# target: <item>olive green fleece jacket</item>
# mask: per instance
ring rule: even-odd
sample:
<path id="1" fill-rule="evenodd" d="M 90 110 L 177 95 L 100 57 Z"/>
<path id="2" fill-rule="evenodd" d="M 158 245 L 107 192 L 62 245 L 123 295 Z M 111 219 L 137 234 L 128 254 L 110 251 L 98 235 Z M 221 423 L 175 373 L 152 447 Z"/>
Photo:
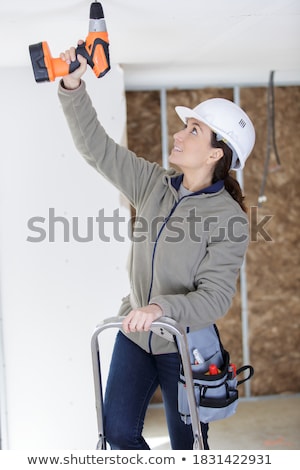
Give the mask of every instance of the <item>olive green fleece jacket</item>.
<path id="1" fill-rule="evenodd" d="M 134 230 L 129 272 L 131 289 L 130 295 L 123 299 L 119 314 L 126 315 L 134 308 L 154 303 L 160 305 L 164 316 L 172 318 L 192 331 L 205 328 L 214 323 L 228 311 L 236 290 L 236 283 L 248 243 L 248 219 L 238 204 L 224 188 L 223 182 L 218 182 L 204 190 L 184 197 L 179 200 L 178 189 L 183 177 L 173 169 L 166 170 L 155 163 L 149 162 L 114 142 L 106 133 L 97 118 L 96 112 L 86 91 L 85 81 L 75 90 L 65 90 L 60 83 L 58 94 L 76 147 L 85 160 L 122 192 L 136 210 L 137 217 Z M 135 342 L 147 351 L 157 354 L 177 351 L 175 344 L 151 332 L 140 332 L 127 335 Z"/>

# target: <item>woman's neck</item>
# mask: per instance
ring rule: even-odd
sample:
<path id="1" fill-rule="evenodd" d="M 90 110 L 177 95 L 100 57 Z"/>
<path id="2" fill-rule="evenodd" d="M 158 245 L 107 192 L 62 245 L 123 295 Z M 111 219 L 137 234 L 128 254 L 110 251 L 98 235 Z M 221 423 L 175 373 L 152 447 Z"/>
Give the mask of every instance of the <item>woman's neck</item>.
<path id="1" fill-rule="evenodd" d="M 185 188 L 193 192 L 196 192 L 208 187 L 212 184 L 212 175 L 209 174 L 204 177 L 200 177 L 196 175 L 190 175 L 184 174 L 182 183 Z"/>

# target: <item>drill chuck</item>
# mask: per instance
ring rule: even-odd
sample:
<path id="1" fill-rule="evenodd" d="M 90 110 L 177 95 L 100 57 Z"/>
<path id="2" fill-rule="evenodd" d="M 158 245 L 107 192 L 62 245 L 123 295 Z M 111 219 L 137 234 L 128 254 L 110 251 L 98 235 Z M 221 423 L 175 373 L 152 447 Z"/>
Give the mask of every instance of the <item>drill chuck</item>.
<path id="1" fill-rule="evenodd" d="M 91 5 L 90 10 L 89 31 L 90 32 L 105 32 L 107 31 L 104 16 L 103 10 L 101 4 L 98 2 L 93 2 Z"/>
<path id="2" fill-rule="evenodd" d="M 98 2 L 93 2 L 90 7 L 90 19 L 99 19 L 104 18 L 104 14 L 103 12 L 102 5 Z"/>

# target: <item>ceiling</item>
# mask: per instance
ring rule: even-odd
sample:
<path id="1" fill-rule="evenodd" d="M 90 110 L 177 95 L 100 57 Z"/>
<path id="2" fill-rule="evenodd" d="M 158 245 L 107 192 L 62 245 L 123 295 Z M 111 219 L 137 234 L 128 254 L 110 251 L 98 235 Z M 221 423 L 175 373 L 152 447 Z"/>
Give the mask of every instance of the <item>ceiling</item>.
<path id="1" fill-rule="evenodd" d="M 124 68 L 126 87 L 132 89 L 167 87 L 186 87 L 214 85 L 224 86 L 241 85 L 264 85 L 268 82 L 270 70 L 274 70 L 275 84 L 290 85 L 300 85 L 300 0 L 150 0 L 102 0 L 110 42 L 111 62 L 121 64 Z M 53 57 L 57 57 L 61 51 L 76 43 L 78 38 L 85 38 L 88 28 L 90 0 L 51 0 L 47 1 L 33 0 L 0 0 L 0 35 L 2 46 L 0 57 L 0 67 L 31 66 L 28 50 L 30 44 L 47 41 Z"/>

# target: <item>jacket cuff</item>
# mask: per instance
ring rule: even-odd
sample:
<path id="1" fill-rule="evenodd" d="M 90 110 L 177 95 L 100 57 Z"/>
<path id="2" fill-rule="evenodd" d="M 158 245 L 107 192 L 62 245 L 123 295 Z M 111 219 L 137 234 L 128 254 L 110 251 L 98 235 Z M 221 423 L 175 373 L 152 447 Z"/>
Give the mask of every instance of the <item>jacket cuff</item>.
<path id="1" fill-rule="evenodd" d="M 78 93 L 82 93 L 82 91 L 86 89 L 86 86 L 84 81 L 82 80 L 80 81 L 80 85 L 75 89 L 66 89 L 63 83 L 63 79 L 61 79 L 59 83 L 59 87 L 58 90 L 59 94 L 65 95 L 69 95 Z"/>
<path id="2" fill-rule="evenodd" d="M 162 296 L 158 296 L 153 298 L 149 301 L 149 305 L 154 304 L 158 305 L 162 310 L 163 314 L 163 316 L 172 317 L 171 314 L 171 307 L 169 303 L 170 302 L 165 301 Z"/>

